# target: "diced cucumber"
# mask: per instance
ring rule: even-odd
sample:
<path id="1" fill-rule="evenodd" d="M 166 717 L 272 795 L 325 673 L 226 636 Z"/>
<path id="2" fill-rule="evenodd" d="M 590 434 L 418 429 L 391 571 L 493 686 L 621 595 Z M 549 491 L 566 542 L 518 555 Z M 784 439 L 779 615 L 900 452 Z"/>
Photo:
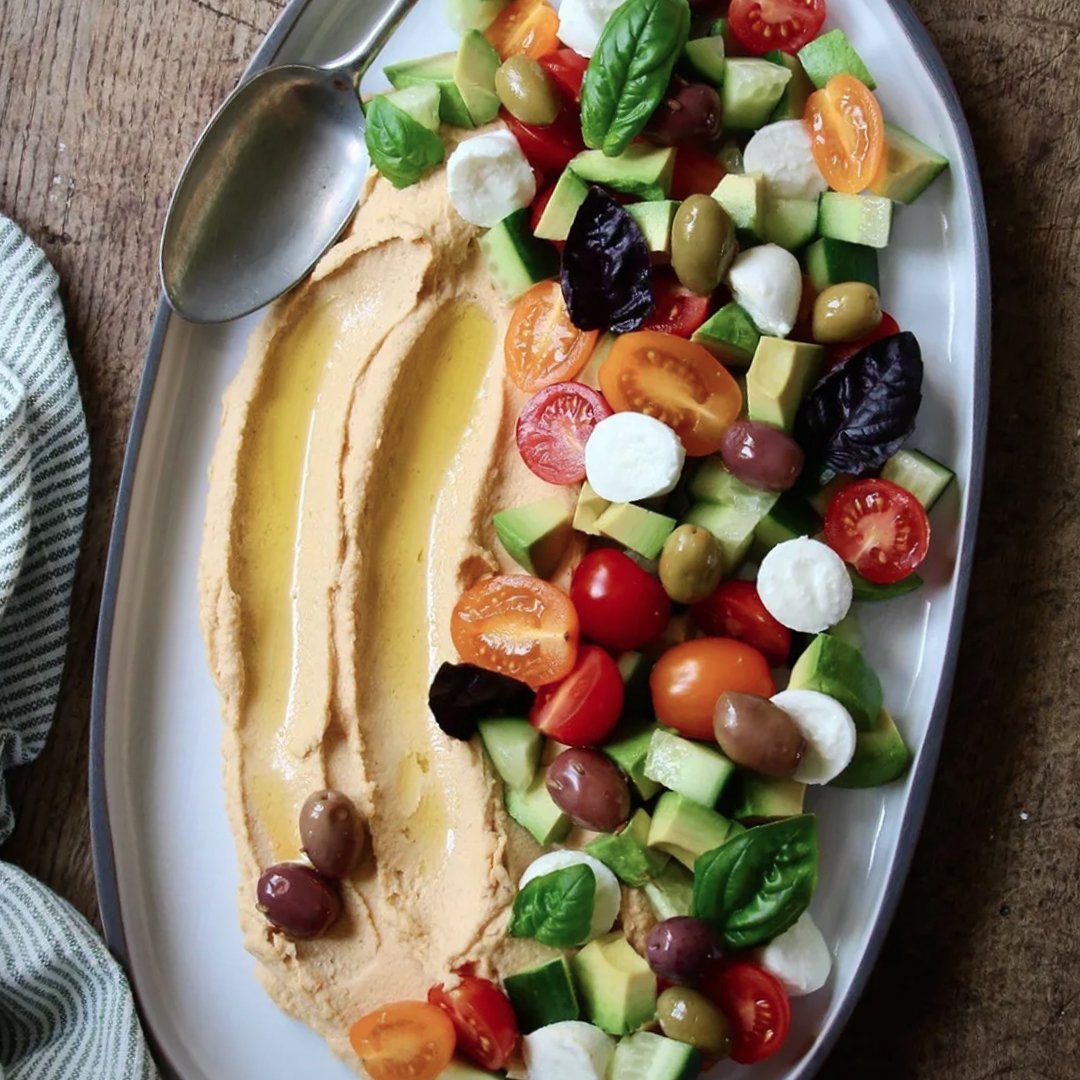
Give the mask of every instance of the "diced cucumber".
<path id="1" fill-rule="evenodd" d="M 876 89 L 877 84 L 862 58 L 841 29 L 836 29 L 813 40 L 798 52 L 798 58 L 811 81 L 819 89 L 824 87 L 833 76 L 844 73 L 852 75 L 872 90 Z"/>
<path id="2" fill-rule="evenodd" d="M 644 886 L 643 890 L 656 917 L 660 920 L 691 914 L 693 879 L 692 872 L 676 861 L 671 861 L 655 879 Z"/>
<path id="3" fill-rule="evenodd" d="M 715 455 L 702 459 L 687 488 L 691 497 L 697 500 L 727 505 L 756 504 L 764 493 L 745 484 L 726 469 L 720 456 Z"/>
<path id="4" fill-rule="evenodd" d="M 849 282 L 863 282 L 879 289 L 878 253 L 874 248 L 823 237 L 811 245 L 805 253 L 806 269 L 818 294 L 833 285 Z"/>
<path id="5" fill-rule="evenodd" d="M 651 1032 L 641 1031 L 621 1039 L 616 1048 L 609 1070 L 607 1080 L 693 1080 L 698 1076 L 701 1064 L 700 1053 L 690 1045 Z"/>
<path id="6" fill-rule="evenodd" d="M 801 120 L 804 116 L 807 102 L 814 88 L 797 57 L 776 50 L 766 54 L 763 58 L 771 62 L 783 65 L 792 72 L 792 77 L 770 118 L 770 122 L 797 119 Z"/>
<path id="7" fill-rule="evenodd" d="M 722 144 L 717 154 L 717 158 L 726 169 L 728 174 L 740 174 L 745 171 L 743 153 L 740 144 L 733 140 L 729 140 Z"/>
<path id="8" fill-rule="evenodd" d="M 853 600 L 865 602 L 875 602 L 898 598 L 920 589 L 925 582 L 918 573 L 913 573 L 897 582 L 889 584 L 873 583 L 864 578 L 849 566 L 848 570 L 853 586 Z"/>
<path id="9" fill-rule="evenodd" d="M 717 311 L 700 327 L 693 334 L 691 340 L 702 345 L 727 366 L 748 367 L 760 341 L 761 334 L 746 311 L 734 302 L 730 302 Z"/>
<path id="10" fill-rule="evenodd" d="M 644 769 L 653 735 L 658 726 L 650 721 L 639 722 L 632 724 L 621 723 L 617 731 L 619 737 L 613 741 L 601 746 L 602 751 L 621 768 L 630 778 L 642 799 L 649 800 L 660 790 L 661 785 L 645 776 Z"/>
<path id="11" fill-rule="evenodd" d="M 718 202 L 727 212 L 736 228 L 759 237 L 763 230 L 765 181 L 762 173 L 730 173 L 719 182 L 711 197 Z"/>
<path id="12" fill-rule="evenodd" d="M 588 194 L 588 185 L 577 176 L 570 168 L 563 171 L 541 216 L 537 223 L 535 234 L 536 238 L 553 241 L 565 241 L 575 218 L 578 210 Z"/>
<path id="13" fill-rule="evenodd" d="M 651 694 L 649 686 L 649 679 L 652 667 L 652 661 L 642 653 L 634 651 L 625 651 L 617 658 L 617 665 L 624 682 L 624 713 L 634 716 L 648 715 L 652 712 Z"/>
<path id="14" fill-rule="evenodd" d="M 580 1007 L 569 965 L 564 955 L 536 967 L 504 977 L 503 984 L 517 1018 L 520 1031 L 525 1034 L 554 1023 L 580 1019 Z"/>
<path id="15" fill-rule="evenodd" d="M 438 131 L 440 124 L 439 108 L 440 104 L 440 89 L 435 83 L 423 83 L 387 93 L 386 98 L 431 131 Z"/>
<path id="16" fill-rule="evenodd" d="M 879 249 L 885 248 L 889 242 L 892 222 L 893 206 L 892 200 L 873 195 L 853 195 L 829 191 L 820 197 L 818 229 L 822 236 Z"/>
<path id="17" fill-rule="evenodd" d="M 697 75 L 718 87 L 723 86 L 725 71 L 725 48 L 723 36 L 718 35 L 688 40 L 684 50 L 685 57 Z"/>
<path id="18" fill-rule="evenodd" d="M 507 786 L 522 792 L 531 785 L 538 769 L 544 738 L 542 734 L 525 719 L 507 718 L 495 718 L 481 721 L 477 724 L 479 733 L 493 765 Z"/>
<path id="19" fill-rule="evenodd" d="M 916 496 L 928 512 L 954 479 L 955 474 L 944 465 L 920 451 L 913 449 L 900 449 L 884 466 L 881 473 L 882 478 L 895 483 Z"/>
<path id="20" fill-rule="evenodd" d="M 547 789 L 545 776 L 542 771 L 534 779 L 531 785 L 523 791 L 518 791 L 507 785 L 503 791 L 506 810 L 510 817 L 529 831 L 541 846 L 561 842 L 569 834 L 572 824 L 568 816 L 556 805 Z"/>
<path id="21" fill-rule="evenodd" d="M 766 516 L 761 520 L 755 530 L 754 545 L 756 553 L 762 556 L 780 543 L 803 536 L 813 536 L 821 530 L 822 524 L 821 519 L 798 494 L 789 491 L 782 494 Z"/>
<path id="22" fill-rule="evenodd" d="M 555 276 L 559 270 L 559 258 L 557 250 L 549 243 L 533 236 L 530 227 L 530 210 L 526 207 L 514 212 L 487 232 L 478 242 L 484 254 L 488 270 L 496 289 L 503 300 L 509 302 L 517 299 L 537 283 Z"/>
<path id="23" fill-rule="evenodd" d="M 776 244 L 790 251 L 797 251 L 809 244 L 817 234 L 819 210 L 818 200 L 771 198 L 766 194 L 764 206 L 764 222 L 763 239 L 768 243 Z"/>
<path id="24" fill-rule="evenodd" d="M 910 205 L 949 165 L 948 159 L 914 137 L 897 125 L 886 122 L 884 126 L 886 142 L 885 163 L 869 189 L 871 193 Z"/>
<path id="25" fill-rule="evenodd" d="M 785 67 L 762 59 L 737 57 L 726 60 L 721 95 L 725 130 L 756 130 L 766 124 L 792 78 L 792 72 Z"/>
<path id="26" fill-rule="evenodd" d="M 657 729 L 653 736 L 645 768 L 645 775 L 667 788 L 708 807 L 714 807 L 727 783 L 735 772 L 735 765 L 720 752 L 701 743 L 691 741 L 663 729 Z"/>

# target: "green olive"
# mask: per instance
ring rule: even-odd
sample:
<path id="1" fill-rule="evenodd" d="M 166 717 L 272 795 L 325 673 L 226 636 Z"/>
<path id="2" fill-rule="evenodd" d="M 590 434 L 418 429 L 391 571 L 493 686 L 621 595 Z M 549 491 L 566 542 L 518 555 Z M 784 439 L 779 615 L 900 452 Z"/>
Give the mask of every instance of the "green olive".
<path id="1" fill-rule="evenodd" d="M 681 283 L 687 288 L 701 295 L 708 295 L 719 285 L 734 259 L 736 248 L 735 228 L 726 211 L 711 196 L 694 194 L 682 202 L 675 216 L 671 237 L 672 266 Z"/>
<path id="2" fill-rule="evenodd" d="M 709 998 L 697 991 L 674 985 L 660 994 L 657 1004 L 659 1023 L 666 1037 L 694 1046 L 705 1058 L 718 1059 L 726 1057 L 730 1051 L 731 1037 L 730 1024 L 722 1012 Z"/>
<path id="3" fill-rule="evenodd" d="M 869 333 L 879 325 L 882 317 L 879 294 L 873 286 L 860 282 L 847 282 L 830 287 L 820 294 L 815 301 L 813 316 L 813 336 L 816 341 L 823 344 L 845 343 L 855 341 Z"/>
<path id="4" fill-rule="evenodd" d="M 508 58 L 495 73 L 495 91 L 502 105 L 520 122 L 532 125 L 549 125 L 554 122 L 560 108 L 558 94 L 545 70 L 534 60 L 521 53 Z"/>
<path id="5" fill-rule="evenodd" d="M 659 561 L 659 574 L 661 583 L 671 599 L 679 603 L 694 604 L 713 593 L 721 579 L 723 571 L 721 547 L 711 532 L 699 526 L 687 524 L 678 527 L 671 533 L 664 544 Z"/>

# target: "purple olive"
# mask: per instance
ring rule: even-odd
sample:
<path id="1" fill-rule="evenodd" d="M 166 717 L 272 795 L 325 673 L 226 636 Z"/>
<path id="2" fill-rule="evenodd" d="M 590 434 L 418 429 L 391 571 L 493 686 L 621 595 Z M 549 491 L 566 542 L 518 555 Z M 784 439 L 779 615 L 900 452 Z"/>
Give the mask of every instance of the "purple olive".
<path id="1" fill-rule="evenodd" d="M 794 439 L 778 428 L 761 421 L 741 420 L 729 425 L 723 436 L 721 454 L 724 464 L 732 474 L 749 486 L 772 492 L 782 492 L 791 488 L 797 480 L 804 464 L 804 453 Z"/>
<path id="2" fill-rule="evenodd" d="M 646 960 L 656 975 L 673 983 L 690 986 L 699 982 L 705 975 L 711 963 L 722 955 L 721 946 L 712 928 L 702 920 L 688 916 L 677 916 L 657 923 L 649 933 L 646 944 Z"/>
<path id="3" fill-rule="evenodd" d="M 260 877 L 257 888 L 257 906 L 270 923 L 291 937 L 299 939 L 317 938 L 326 932 L 340 916 L 342 907 L 340 897 L 333 885 L 326 877 L 303 863 L 282 863 L 269 867 Z"/>
<path id="4" fill-rule="evenodd" d="M 707 142 L 717 137 L 721 131 L 722 107 L 720 96 L 714 88 L 704 83 L 688 83 L 678 80 L 673 83 L 650 119 L 647 130 L 649 134 L 655 141 L 668 146 L 680 146 L 692 143 Z"/>
<path id="5" fill-rule="evenodd" d="M 618 766 L 600 751 L 582 748 L 571 748 L 562 752 L 548 767 L 546 784 L 553 800 L 577 826 L 593 831 L 608 833 L 614 832 L 629 819 L 631 808 L 631 798 L 628 784 Z"/>
<path id="6" fill-rule="evenodd" d="M 338 879 L 348 876 L 356 867 L 364 850 L 366 838 L 364 825 L 349 798 L 339 791 L 323 790 L 314 793 L 306 800 L 300 814 L 299 829 L 303 851 L 316 869 L 327 877 Z"/>

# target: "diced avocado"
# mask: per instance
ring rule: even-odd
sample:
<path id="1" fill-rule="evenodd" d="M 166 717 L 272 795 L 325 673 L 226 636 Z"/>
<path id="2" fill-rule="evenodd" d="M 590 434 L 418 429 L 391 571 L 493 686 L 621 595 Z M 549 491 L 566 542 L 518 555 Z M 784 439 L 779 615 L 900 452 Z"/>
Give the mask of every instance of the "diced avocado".
<path id="1" fill-rule="evenodd" d="M 617 665 L 624 682 L 624 712 L 633 715 L 646 715 L 652 712 L 651 694 L 649 682 L 652 666 L 652 662 L 642 653 L 634 651 L 625 651 L 617 658 Z"/>
<path id="2" fill-rule="evenodd" d="M 570 832 L 571 821 L 552 799 L 546 786 L 546 777 L 542 770 L 534 779 L 531 785 L 523 791 L 518 791 L 509 786 L 505 786 L 504 795 L 505 805 L 508 815 L 530 832 L 541 846 L 562 842 Z"/>
<path id="3" fill-rule="evenodd" d="M 912 203 L 949 165 L 949 160 L 895 124 L 884 122 L 886 146 L 884 165 L 869 189 L 872 194 L 884 197 L 906 204 Z"/>
<path id="4" fill-rule="evenodd" d="M 648 1031 L 641 1031 L 619 1041 L 610 1064 L 607 1080 L 696 1080 L 701 1071 L 701 1055 L 695 1048 L 687 1043 Z"/>
<path id="5" fill-rule="evenodd" d="M 559 271 L 559 255 L 553 245 L 533 236 L 530 226 L 530 209 L 525 207 L 509 215 L 480 238 L 479 245 L 485 257 L 487 268 L 498 293 L 507 302 L 515 300 L 539 282 L 555 276 Z"/>
<path id="6" fill-rule="evenodd" d="M 646 800 L 651 799 L 660 789 L 660 785 L 644 776 L 644 768 L 653 734 L 658 729 L 655 723 L 645 721 L 632 724 L 620 724 L 617 730 L 619 737 L 601 747 L 605 754 L 615 762 L 630 778 L 641 797 Z"/>
<path id="7" fill-rule="evenodd" d="M 795 663 L 790 676 L 789 688 L 813 690 L 829 695 L 841 703 L 851 715 L 857 729 L 864 731 L 871 730 L 882 708 L 883 692 L 879 677 L 857 648 L 833 635 L 823 633 L 817 635 Z"/>
<path id="8" fill-rule="evenodd" d="M 470 129 L 475 125 L 454 78 L 458 54 L 453 51 L 425 58 L 400 62 L 384 67 L 384 74 L 394 89 L 399 90 L 420 84 L 433 83 L 440 89 L 439 113 L 442 121 L 451 126 Z"/>
<path id="9" fill-rule="evenodd" d="M 822 523 L 820 518 L 799 495 L 789 491 L 782 494 L 769 512 L 759 523 L 755 531 L 754 545 L 758 554 L 762 556 L 780 543 L 802 536 L 813 536 L 821 530 Z"/>
<path id="10" fill-rule="evenodd" d="M 752 543 L 756 527 L 778 499 L 778 494 L 749 487 L 727 471 L 719 456 L 704 459 L 690 482 L 689 489 L 691 496 L 698 500 L 684 516 L 682 522 L 699 525 L 709 530 L 719 541 L 723 557 L 725 575 L 730 575 L 746 556 Z"/>
<path id="11" fill-rule="evenodd" d="M 676 861 L 672 861 L 653 881 L 646 883 L 643 890 L 656 917 L 661 920 L 681 915 L 689 915 L 691 911 L 693 879 L 692 872 Z"/>
<path id="12" fill-rule="evenodd" d="M 756 130 L 766 124 L 792 78 L 792 72 L 785 67 L 759 58 L 732 57 L 726 60 L 721 94 L 724 130 Z"/>
<path id="13" fill-rule="evenodd" d="M 614 157 L 605 156 L 602 150 L 584 151 L 571 160 L 569 167 L 584 181 L 605 185 L 615 190 L 649 200 L 660 201 L 668 198 L 675 163 L 674 149 L 660 148 L 642 142 L 629 145 L 624 152 Z"/>
<path id="14" fill-rule="evenodd" d="M 764 194 L 765 186 L 763 173 L 730 173 L 722 179 L 711 195 L 727 212 L 736 228 L 760 237 L 763 230 L 764 202 Z"/>
<path id="15" fill-rule="evenodd" d="M 806 269 L 818 294 L 833 285 L 849 282 L 863 282 L 877 289 L 880 284 L 877 252 L 874 248 L 823 237 L 812 244 L 805 253 Z"/>
<path id="16" fill-rule="evenodd" d="M 912 757 L 890 714 L 883 707 L 871 731 L 860 731 L 857 736 L 855 754 L 847 768 L 830 783 L 834 786 L 844 788 L 865 788 L 879 786 L 896 780 L 906 772 Z"/>
<path id="17" fill-rule="evenodd" d="M 773 198 L 766 195 L 763 213 L 763 239 L 791 251 L 797 251 L 809 244 L 817 234 L 818 222 L 818 200 Z"/>
<path id="18" fill-rule="evenodd" d="M 444 13 L 447 22 L 455 32 L 462 34 L 470 29 L 485 30 L 491 25 L 503 8 L 507 6 L 508 0 L 445 0 Z"/>
<path id="19" fill-rule="evenodd" d="M 750 419 L 767 422 L 789 433 L 793 430 L 796 413 L 821 373 L 824 362 L 824 350 L 820 345 L 816 345 L 762 336 L 747 375 L 748 414 Z"/>
<path id="20" fill-rule="evenodd" d="M 777 50 L 764 55 L 764 59 L 782 65 L 792 72 L 792 76 L 770 118 L 770 122 L 797 119 L 801 120 L 805 116 L 806 105 L 814 87 L 797 57 Z"/>
<path id="21" fill-rule="evenodd" d="M 586 480 L 582 485 L 572 524 L 574 529 L 593 536 L 599 535 L 597 524 L 598 519 L 611 504 L 596 493 Z"/>
<path id="22" fill-rule="evenodd" d="M 399 90 L 386 93 L 387 100 L 401 109 L 431 131 L 438 131 L 440 123 L 439 109 L 440 101 L 440 91 L 435 83 L 422 83 Z"/>
<path id="23" fill-rule="evenodd" d="M 693 71 L 700 77 L 718 87 L 723 86 L 725 71 L 725 47 L 724 38 L 718 34 L 706 37 L 693 39 L 687 42 L 684 51 L 685 57 Z"/>
<path id="24" fill-rule="evenodd" d="M 671 229 L 680 203 L 671 199 L 657 202 L 645 201 L 628 205 L 626 209 L 634 219 L 641 230 L 651 254 L 670 257 L 671 251 Z"/>
<path id="25" fill-rule="evenodd" d="M 849 566 L 848 571 L 853 587 L 853 599 L 857 601 L 872 602 L 894 599 L 908 594 L 922 587 L 924 581 L 919 574 L 913 573 L 897 582 L 889 584 L 881 584 L 869 582 Z"/>
<path id="26" fill-rule="evenodd" d="M 745 367 L 750 364 L 761 336 L 749 315 L 736 302 L 730 302 L 717 311 L 700 327 L 693 334 L 691 340 L 705 347 L 724 364 L 730 366 Z"/>
<path id="27" fill-rule="evenodd" d="M 655 847 L 673 856 L 692 871 L 695 860 L 702 854 L 722 845 L 729 835 L 730 821 L 717 812 L 676 792 L 668 792 L 662 794 L 655 805 L 648 841 L 650 847 Z"/>
<path id="28" fill-rule="evenodd" d="M 652 819 L 644 809 L 638 809 L 619 833 L 601 835 L 587 844 L 585 850 L 611 869 L 622 882 L 633 887 L 641 887 L 661 872 L 670 860 L 670 855 L 657 849 L 648 847 L 648 837 Z"/>
<path id="29" fill-rule="evenodd" d="M 843 31 L 838 28 L 815 39 L 802 48 L 797 55 L 806 73 L 815 87 L 822 89 L 833 76 L 844 73 L 852 75 L 872 90 L 876 89 L 877 84 L 866 65 Z"/>
<path id="30" fill-rule="evenodd" d="M 501 63 L 499 53 L 479 29 L 471 29 L 464 34 L 460 43 L 454 70 L 454 79 L 474 125 L 479 126 L 489 122 L 497 116 L 500 103 L 495 91 L 495 74 Z"/>
<path id="31" fill-rule="evenodd" d="M 576 1020 L 580 1018 L 580 1007 L 568 961 L 565 956 L 560 956 L 538 966 L 504 977 L 503 985 L 516 1015 L 520 1032 L 524 1034 L 553 1023 Z"/>
<path id="32" fill-rule="evenodd" d="M 573 531 L 570 514 L 561 498 L 553 496 L 538 502 L 497 512 L 493 520 L 497 536 L 509 555 L 529 573 L 542 578 L 549 578 L 560 565 L 572 537 Z"/>
<path id="33" fill-rule="evenodd" d="M 495 1073 L 484 1070 L 461 1058 L 455 1058 L 439 1073 L 438 1080 L 501 1080 L 503 1074 Z"/>
<path id="34" fill-rule="evenodd" d="M 689 482 L 688 489 L 691 497 L 697 500 L 726 505 L 739 505 L 743 503 L 757 504 L 763 494 L 759 489 L 749 487 L 726 468 L 720 455 L 716 454 L 702 459 Z"/>
<path id="35" fill-rule="evenodd" d="M 553 190 L 550 198 L 536 226 L 535 234 L 538 238 L 554 241 L 565 241 L 578 211 L 588 192 L 588 185 L 582 180 L 568 167 L 562 173 Z"/>
<path id="36" fill-rule="evenodd" d="M 754 824 L 802 814 L 806 785 L 792 779 L 767 777 L 744 771 L 741 775 L 740 798 L 732 814 L 737 822 Z"/>
<path id="37" fill-rule="evenodd" d="M 525 719 L 509 718 L 493 718 L 478 722 L 478 731 L 494 767 L 508 787 L 520 791 L 528 789 L 536 776 L 544 740 L 544 736 Z"/>
<path id="38" fill-rule="evenodd" d="M 735 772 L 735 765 L 719 751 L 701 743 L 691 741 L 659 727 L 654 734 L 645 766 L 645 775 L 665 787 L 705 806 L 713 807 L 727 783 Z"/>
<path id="39" fill-rule="evenodd" d="M 893 205 L 892 200 L 874 195 L 853 195 L 830 191 L 820 196 L 818 228 L 822 236 L 868 246 L 879 250 L 888 246 L 891 232 Z"/>
<path id="40" fill-rule="evenodd" d="M 881 477 L 894 483 L 915 495 L 928 512 L 952 482 L 955 475 L 952 471 L 928 455 L 913 449 L 902 449 L 887 461 L 881 472 Z"/>
<path id="41" fill-rule="evenodd" d="M 656 1017 L 657 981 L 647 962 L 635 951 L 620 930 L 592 941 L 572 958 L 571 967 L 576 980 L 585 1014 L 593 1024 L 612 1035 L 624 1035 L 635 1031 Z"/>
<path id="42" fill-rule="evenodd" d="M 599 533 L 622 544 L 648 559 L 653 559 L 658 556 L 668 535 L 674 530 L 676 523 L 674 519 L 629 503 L 612 503 L 601 515 L 595 524 Z"/>

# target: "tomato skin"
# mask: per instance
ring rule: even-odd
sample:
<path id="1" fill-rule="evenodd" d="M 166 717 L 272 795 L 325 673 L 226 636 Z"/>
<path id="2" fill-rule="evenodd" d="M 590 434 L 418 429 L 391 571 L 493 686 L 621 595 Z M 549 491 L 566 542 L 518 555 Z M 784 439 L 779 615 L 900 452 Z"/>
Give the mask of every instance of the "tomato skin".
<path id="1" fill-rule="evenodd" d="M 703 986 L 703 991 L 718 1004 L 732 1026 L 731 1059 L 740 1064 L 752 1064 L 763 1060 L 780 1050 L 786 1041 L 791 1019 L 790 1001 L 784 987 L 776 977 L 758 965 L 745 961 L 727 961 L 719 964 Z"/>
<path id="2" fill-rule="evenodd" d="M 458 1049 L 483 1069 L 496 1070 L 505 1068 L 517 1042 L 518 1032 L 517 1020 L 508 998 L 496 985 L 488 980 L 471 975 L 462 975 L 448 990 L 443 983 L 433 987 L 428 991 L 428 1001 L 443 1010 L 450 1019 L 456 1032 Z"/>
<path id="3" fill-rule="evenodd" d="M 826 513 L 824 527 L 825 539 L 830 547 L 869 581 L 879 584 L 892 584 L 907 577 L 921 566 L 929 550 L 931 527 L 926 511 L 914 495 L 892 482 L 879 477 L 855 482 L 843 488 L 832 500 Z"/>
<path id="4" fill-rule="evenodd" d="M 670 193 L 671 200 L 684 200 L 693 194 L 710 195 L 728 172 L 716 156 L 692 144 L 677 149 Z"/>
<path id="5" fill-rule="evenodd" d="M 350 1042 L 372 1080 L 435 1080 L 445 1070 L 453 1055 L 457 1038 L 453 1024 L 444 1011 L 425 1001 L 403 1001 L 381 1007 L 359 1019 L 349 1029 Z"/>
<path id="6" fill-rule="evenodd" d="M 731 580 L 724 582 L 708 597 L 691 608 L 694 621 L 706 634 L 740 640 L 760 650 L 772 665 L 779 666 L 786 661 L 791 649 L 791 632 L 770 614 L 760 599 L 756 585 L 751 581 Z"/>
<path id="7" fill-rule="evenodd" d="M 508 326 L 504 344 L 507 374 L 516 387 L 529 393 L 534 393 L 552 384 L 572 380 L 586 365 L 600 336 L 598 331 L 582 331 L 573 325 L 567 312 L 560 283 L 554 280 L 541 282 L 531 288 L 517 301 Z"/>
<path id="8" fill-rule="evenodd" d="M 697 295 L 666 274 L 654 273 L 653 282 L 654 310 L 642 326 L 642 330 L 670 334 L 687 339 L 704 323 L 709 314 L 709 298 Z"/>
<path id="9" fill-rule="evenodd" d="M 854 342 L 835 345 L 826 348 L 826 371 L 838 366 L 846 361 L 870 345 L 900 332 L 900 326 L 892 316 L 883 312 L 881 320 L 877 327 L 865 336 Z"/>
<path id="10" fill-rule="evenodd" d="M 714 741 L 713 715 L 718 698 L 725 692 L 741 692 L 770 698 L 776 690 L 765 655 L 751 645 L 729 638 L 703 638 L 684 642 L 661 655 L 650 675 L 653 705 L 659 722 L 675 729 L 688 738 Z"/>
<path id="11" fill-rule="evenodd" d="M 570 586 L 570 596 L 578 613 L 583 636 L 607 648 L 619 651 L 636 649 L 658 637 L 667 626 L 671 611 L 671 602 L 659 581 L 647 573 L 624 553 L 611 549 L 598 549 L 586 555 L 576 569 Z"/>
<path id="12" fill-rule="evenodd" d="M 564 107 L 551 125 L 543 126 L 523 124 L 505 110 L 501 110 L 500 115 L 516 139 L 524 155 L 534 169 L 554 174 L 562 172 L 573 157 L 584 149 L 580 125 L 575 108 Z"/>
<path id="13" fill-rule="evenodd" d="M 814 39 L 820 31 L 826 15 L 826 0 L 732 0 L 728 14 L 731 33 L 750 55 L 760 56 L 774 49 L 793 54 Z"/>
<path id="14" fill-rule="evenodd" d="M 570 746 L 583 747 L 598 744 L 611 733 L 619 720 L 624 700 L 624 684 L 617 665 L 608 653 L 596 646 L 586 645 L 579 650 L 577 663 L 571 673 L 560 683 L 543 687 L 538 693 L 529 717 L 531 724 L 550 738 Z"/>
<path id="15" fill-rule="evenodd" d="M 847 73 L 832 77 L 824 88 L 811 95 L 806 105 L 805 120 L 810 136 L 813 155 L 824 178 L 835 191 L 857 195 L 868 187 L 880 171 L 884 160 L 885 142 L 883 113 L 875 96 L 862 82 Z"/>
<path id="16" fill-rule="evenodd" d="M 546 482 L 557 485 L 578 484 L 585 479 L 585 445 L 596 425 L 602 420 L 612 415 L 612 411 L 600 394 L 581 383 L 566 382 L 551 385 L 535 394 L 520 415 L 516 427 L 516 440 L 519 452 L 531 471 Z"/>
<path id="17" fill-rule="evenodd" d="M 562 47 L 553 52 L 539 58 L 539 63 L 548 73 L 566 98 L 576 104 L 580 102 L 583 79 L 589 60 L 570 48 Z"/>
<path id="18" fill-rule="evenodd" d="M 558 47 L 558 15 L 554 8 L 544 0 L 513 0 L 503 10 L 485 32 L 485 36 L 500 54 L 503 61 L 515 54 L 523 53 L 533 59 L 538 59 Z"/>

